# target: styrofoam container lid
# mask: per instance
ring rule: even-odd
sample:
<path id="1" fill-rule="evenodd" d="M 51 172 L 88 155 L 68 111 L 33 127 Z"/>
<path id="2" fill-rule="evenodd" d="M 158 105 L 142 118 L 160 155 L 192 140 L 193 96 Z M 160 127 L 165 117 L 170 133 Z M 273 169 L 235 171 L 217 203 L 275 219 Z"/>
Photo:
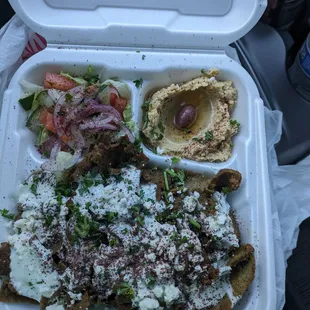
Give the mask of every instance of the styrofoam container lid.
<path id="1" fill-rule="evenodd" d="M 267 0 L 197 0 L 193 1 L 183 0 L 117 0 L 65 0 L 8 0 L 13 8 L 23 21 L 32 29 L 45 37 L 49 43 L 87 45 L 102 45 L 152 47 L 183 48 L 222 48 L 237 40 L 247 33 L 258 21 L 267 6 Z"/>

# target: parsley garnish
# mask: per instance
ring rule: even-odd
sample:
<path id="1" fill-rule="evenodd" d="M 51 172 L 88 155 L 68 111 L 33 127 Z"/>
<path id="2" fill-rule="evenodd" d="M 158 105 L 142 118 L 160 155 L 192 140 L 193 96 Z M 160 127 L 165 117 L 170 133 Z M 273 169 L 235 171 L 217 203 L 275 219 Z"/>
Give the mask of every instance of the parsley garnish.
<path id="1" fill-rule="evenodd" d="M 180 239 L 181 243 L 186 243 L 188 240 L 189 239 L 185 236 L 184 236 Z"/>
<path id="2" fill-rule="evenodd" d="M 211 131 L 207 131 L 205 134 L 205 139 L 206 141 L 210 141 L 213 140 L 213 133 Z"/>
<path id="3" fill-rule="evenodd" d="M 144 219 L 140 216 L 139 215 L 136 219 L 136 222 L 140 224 L 140 226 L 144 226 Z"/>
<path id="4" fill-rule="evenodd" d="M 15 218 L 15 214 L 11 213 L 8 213 L 10 212 L 6 209 L 2 209 L 1 211 L 0 209 L 0 212 L 2 216 L 2 217 L 12 220 Z"/>
<path id="5" fill-rule="evenodd" d="M 136 138 L 134 142 L 134 144 L 136 148 L 137 152 L 142 152 L 143 150 L 141 144 L 141 139 Z"/>
<path id="6" fill-rule="evenodd" d="M 185 175 L 184 171 L 183 170 L 179 170 L 176 172 L 172 169 L 167 169 L 165 170 L 172 178 L 173 176 L 175 183 L 176 181 L 177 185 L 182 185 L 182 186 L 184 185 Z"/>
<path id="7" fill-rule="evenodd" d="M 125 282 L 118 284 L 116 290 L 116 294 L 120 296 L 124 296 L 126 298 L 130 299 L 130 300 L 134 298 L 134 291 L 131 287 L 127 282 Z"/>
<path id="8" fill-rule="evenodd" d="M 137 50 L 136 53 L 140 53 L 140 50 Z"/>
<path id="9" fill-rule="evenodd" d="M 230 119 L 230 123 L 232 126 L 236 126 L 238 129 L 240 127 L 240 123 L 236 120 L 234 119 Z"/>
<path id="10" fill-rule="evenodd" d="M 32 282 L 28 282 L 29 287 L 30 286 L 33 286 Z"/>
<path id="11" fill-rule="evenodd" d="M 195 136 L 192 140 L 194 141 L 201 142 L 201 139 L 196 137 Z"/>
<path id="12" fill-rule="evenodd" d="M 113 238 L 109 241 L 109 245 L 112 247 L 116 247 L 117 245 L 117 240 L 114 238 Z"/>
<path id="13" fill-rule="evenodd" d="M 222 191 L 224 194 L 228 194 L 232 192 L 232 189 L 229 187 L 222 187 Z"/>
<path id="14" fill-rule="evenodd" d="M 129 232 L 128 228 L 124 228 L 122 231 L 123 234 L 127 234 Z"/>
<path id="15" fill-rule="evenodd" d="M 170 238 L 170 239 L 174 241 L 175 239 L 176 241 L 178 237 L 178 233 L 177 232 L 173 232 Z"/>
<path id="16" fill-rule="evenodd" d="M 65 96 L 65 101 L 68 102 L 74 97 L 69 93 L 66 93 Z"/>
<path id="17" fill-rule="evenodd" d="M 165 188 L 168 192 L 169 190 L 169 184 L 167 175 L 167 171 L 165 171 L 163 172 L 164 180 Z"/>
<path id="18" fill-rule="evenodd" d="M 171 160 L 172 164 L 176 164 L 180 162 L 180 158 L 174 157 L 172 157 Z"/>
<path id="19" fill-rule="evenodd" d="M 37 190 L 39 179 L 39 177 L 35 175 L 33 177 L 33 182 L 30 187 L 31 192 L 35 195 L 37 195 Z"/>
<path id="20" fill-rule="evenodd" d="M 201 69 L 201 74 L 205 75 L 206 73 L 204 69 Z"/>
<path id="21" fill-rule="evenodd" d="M 195 220 L 194 219 L 190 219 L 190 223 L 193 227 L 197 229 L 201 229 L 201 225 Z"/>
<path id="22" fill-rule="evenodd" d="M 48 215 L 45 221 L 45 225 L 48 227 L 50 227 L 50 226 L 53 221 L 53 216 L 52 215 Z"/>
<path id="23" fill-rule="evenodd" d="M 142 55 L 142 59 L 143 61 L 146 57 L 146 55 Z"/>
<path id="24" fill-rule="evenodd" d="M 116 212 L 108 212 L 107 215 L 107 221 L 110 222 L 111 222 L 117 217 L 118 213 Z"/>
<path id="25" fill-rule="evenodd" d="M 142 87 L 143 81 L 143 79 L 141 78 L 139 79 L 137 79 L 132 82 L 135 84 L 136 88 L 138 88 Z"/>

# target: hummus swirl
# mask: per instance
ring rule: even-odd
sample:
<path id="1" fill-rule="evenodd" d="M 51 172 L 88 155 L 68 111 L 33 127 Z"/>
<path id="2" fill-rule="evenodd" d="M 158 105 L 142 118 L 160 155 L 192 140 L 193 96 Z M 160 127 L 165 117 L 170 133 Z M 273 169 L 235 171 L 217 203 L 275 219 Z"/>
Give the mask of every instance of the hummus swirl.
<path id="1" fill-rule="evenodd" d="M 217 81 L 214 77 L 220 73 L 217 69 L 213 69 L 203 76 L 194 79 L 181 85 L 173 84 L 154 93 L 150 98 L 145 117 L 144 127 L 142 131 L 151 147 L 156 148 L 157 152 L 161 154 L 166 154 L 200 161 L 221 162 L 228 160 L 232 154 L 232 138 L 238 131 L 240 124 L 236 121 L 231 119 L 231 113 L 237 101 L 237 91 L 232 81 Z M 171 104 L 176 96 L 191 93 L 198 92 L 203 99 L 198 109 L 198 113 L 204 113 L 209 109 L 211 116 L 208 122 L 201 124 L 196 132 L 190 130 L 178 132 L 183 139 L 182 143 L 171 143 L 171 139 L 167 138 L 167 125 L 165 111 L 167 111 L 167 105 Z"/>

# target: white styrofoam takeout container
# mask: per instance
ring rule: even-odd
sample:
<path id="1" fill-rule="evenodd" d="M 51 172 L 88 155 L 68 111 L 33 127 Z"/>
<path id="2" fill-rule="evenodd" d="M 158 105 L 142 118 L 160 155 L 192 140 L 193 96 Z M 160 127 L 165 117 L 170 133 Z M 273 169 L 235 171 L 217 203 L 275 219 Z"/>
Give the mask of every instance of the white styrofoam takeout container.
<path id="1" fill-rule="evenodd" d="M 0 122 L 0 206 L 14 211 L 16 206 L 14 197 L 18 186 L 34 169 L 38 169 L 44 160 L 34 147 L 35 135 L 25 127 L 26 114 L 17 102 L 23 92 L 18 82 L 23 79 L 42 85 L 46 71 L 57 73 L 61 70 L 76 73 L 85 72 L 91 63 L 101 75 L 101 79 L 118 76 L 122 80 L 128 83 L 131 89 L 134 118 L 139 129 L 142 122 L 142 113 L 141 106 L 148 91 L 154 88 L 167 86 L 172 83 L 186 81 L 200 75 L 200 70 L 216 67 L 222 72 L 218 79 L 231 79 L 238 90 L 238 102 L 232 116 L 241 123 L 241 131 L 234 139 L 233 157 L 224 163 L 199 163 L 183 159 L 176 167 L 212 175 L 223 168 L 239 169 L 243 177 L 242 185 L 238 192 L 231 194 L 229 198 L 239 220 L 243 243 L 252 243 L 256 249 L 256 277 L 248 292 L 235 309 L 260 310 L 273 310 L 276 306 L 274 257 L 266 150 L 263 104 L 253 80 L 238 63 L 226 55 L 224 48 L 250 30 L 258 20 L 266 6 L 266 0 L 207 0 L 191 2 L 183 0 L 158 1 L 98 0 L 87 1 L 69 0 L 10 0 L 11 5 L 24 22 L 47 39 L 48 47 L 28 60 L 18 69 L 5 93 Z M 157 155 L 144 148 L 145 153 L 153 163 L 163 166 L 170 166 L 169 157 Z M 0 309 L 39 309 L 31 305 L 5 305 L 0 303 Z M 8 235 L 4 220 L 0 219 L 0 242 L 6 241 Z M 143 86 L 137 90 L 132 81 L 143 77 Z M 147 56 L 142 61 L 142 55 Z"/>

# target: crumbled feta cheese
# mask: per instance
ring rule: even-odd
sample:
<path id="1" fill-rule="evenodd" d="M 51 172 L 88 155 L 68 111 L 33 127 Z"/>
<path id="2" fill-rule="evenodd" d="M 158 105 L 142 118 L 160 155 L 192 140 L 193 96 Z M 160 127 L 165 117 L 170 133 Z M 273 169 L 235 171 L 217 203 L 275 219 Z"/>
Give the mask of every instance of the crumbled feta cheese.
<path id="1" fill-rule="evenodd" d="M 139 306 L 140 310 L 148 310 L 157 309 L 159 308 L 159 304 L 157 300 L 155 299 L 147 298 L 145 298 L 139 302 Z"/>

